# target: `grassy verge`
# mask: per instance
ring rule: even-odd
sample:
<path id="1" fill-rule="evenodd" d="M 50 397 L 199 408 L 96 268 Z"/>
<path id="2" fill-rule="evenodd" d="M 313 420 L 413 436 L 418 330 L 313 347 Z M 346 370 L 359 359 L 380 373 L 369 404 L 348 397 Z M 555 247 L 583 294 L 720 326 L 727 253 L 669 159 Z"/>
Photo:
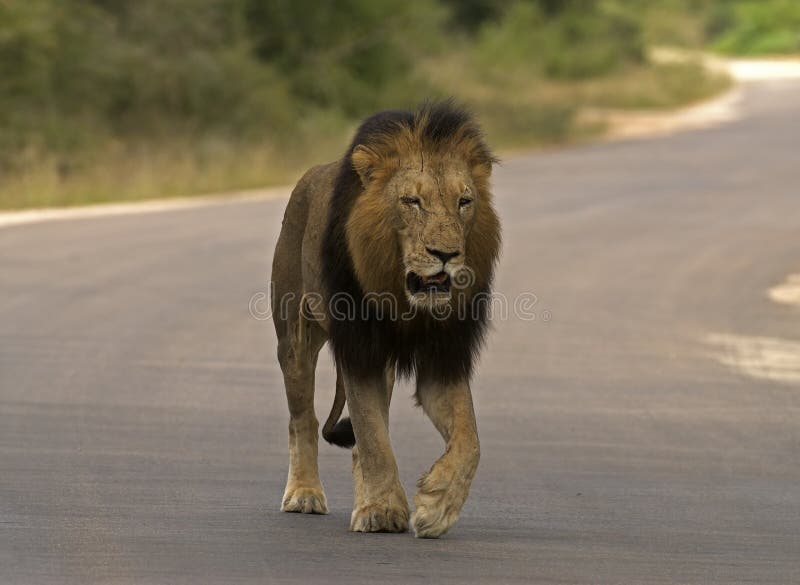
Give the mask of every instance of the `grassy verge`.
<path id="1" fill-rule="evenodd" d="M 134 145 L 109 142 L 76 165 L 65 168 L 58 158 L 39 157 L 19 171 L 6 177 L 0 186 L 0 208 L 7 209 L 72 205 L 195 195 L 291 183 L 307 166 L 339 157 L 355 124 L 339 116 L 320 114 L 299 124 L 295 136 L 279 141 L 246 142 L 216 137 L 191 140 L 165 140 Z M 579 113 L 585 108 L 642 109 L 666 109 L 679 107 L 714 95 L 728 86 L 727 78 L 708 72 L 698 63 L 646 64 L 631 66 L 607 76 L 582 80 L 548 80 L 507 70 L 488 78 L 470 64 L 465 54 L 452 54 L 421 64 L 422 75 L 428 76 L 436 95 L 456 95 L 476 112 L 496 150 L 505 151 L 564 144 L 589 139 L 604 132 L 602 122 L 582 123 Z"/>
<path id="2" fill-rule="evenodd" d="M 437 79 L 440 86 L 452 88 L 479 116 L 495 148 L 501 151 L 565 144 L 586 140 L 604 134 L 605 126 L 596 116 L 590 124 L 585 123 L 579 113 L 588 109 L 671 110 L 707 99 L 727 89 L 731 82 L 726 75 L 707 70 L 700 62 L 691 60 L 671 63 L 647 63 L 629 66 L 604 77 L 575 80 L 555 80 L 523 75 L 510 71 L 497 73 L 489 83 L 466 65 L 464 56 L 451 57 L 446 60 L 428 63 L 426 68 L 431 77 Z M 465 76 L 464 71 L 473 71 Z"/>
<path id="3" fill-rule="evenodd" d="M 375 110 L 412 106 L 424 99 L 453 96 L 475 111 L 497 152 L 583 141 L 604 132 L 604 110 L 676 108 L 708 97 L 725 88 L 727 80 L 690 61 L 663 62 L 647 60 L 648 46 L 702 43 L 711 5 L 701 10 L 690 0 L 648 3 L 637 0 L 515 0 L 501 3 L 494 0 L 356 0 L 344 3 L 320 3 L 314 0 L 138 0 L 134 3 L 117 0 L 3 0 L 0 4 L 0 209 L 61 206 L 225 192 L 292 182 L 307 166 L 339 157 L 359 120 Z M 719 31 L 731 30 L 723 10 Z"/>
<path id="4" fill-rule="evenodd" d="M 80 158 L 81 162 L 65 167 L 59 157 L 42 157 L 6 178 L 0 187 L 0 209 L 15 209 L 39 207 L 58 207 L 113 202 L 189 196 L 259 188 L 291 182 L 308 162 L 329 159 L 341 146 L 341 138 L 345 136 L 344 122 L 336 121 L 331 132 L 320 131 L 315 140 L 298 132 L 299 145 L 283 150 L 280 143 L 227 140 L 213 137 L 191 141 L 185 139 L 136 145 L 110 143 L 102 150 Z"/>

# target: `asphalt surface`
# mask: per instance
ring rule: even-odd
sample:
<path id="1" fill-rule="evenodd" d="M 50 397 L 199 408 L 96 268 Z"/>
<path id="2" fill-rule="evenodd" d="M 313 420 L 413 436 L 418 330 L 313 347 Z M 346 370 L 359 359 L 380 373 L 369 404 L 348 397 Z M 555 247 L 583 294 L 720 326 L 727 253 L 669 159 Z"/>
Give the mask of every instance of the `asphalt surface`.
<path id="1" fill-rule="evenodd" d="M 4 584 L 97 583 L 175 584 L 296 583 L 800 583 L 800 383 L 767 368 L 738 369 L 736 351 L 724 339 L 800 340 L 800 308 L 771 301 L 765 291 L 800 270 L 800 83 L 787 81 L 745 87 L 742 119 L 726 126 L 647 141 L 632 141 L 515 158 L 498 169 L 494 185 L 506 235 L 497 289 L 509 299 L 509 317 L 499 315 L 473 385 L 484 456 L 460 522 L 440 541 L 417 541 L 410 535 L 366 535 L 347 532 L 352 496 L 349 451 L 321 445 L 321 470 L 331 511 L 328 517 L 278 512 L 287 469 L 287 414 L 271 323 L 251 316 L 250 297 L 264 291 L 285 201 L 251 202 L 160 213 L 34 224 L 0 229 L 0 582 Z M 404 485 L 411 496 L 415 480 L 441 454 L 441 441 L 401 384 L 392 405 L 392 435 Z M 318 369 L 317 413 L 323 419 L 333 399 L 333 373 L 326 353 Z M 536 294 L 532 321 L 514 317 L 514 299 L 524 292 Z M 799 357 L 788 351 L 781 367 L 790 374 Z"/>

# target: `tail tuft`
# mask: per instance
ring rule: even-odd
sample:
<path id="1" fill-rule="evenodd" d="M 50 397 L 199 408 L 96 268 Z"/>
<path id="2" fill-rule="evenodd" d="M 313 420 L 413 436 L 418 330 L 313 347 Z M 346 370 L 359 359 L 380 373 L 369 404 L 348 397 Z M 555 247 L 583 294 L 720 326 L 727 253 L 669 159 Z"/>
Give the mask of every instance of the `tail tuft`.
<path id="1" fill-rule="evenodd" d="M 344 418 L 340 420 L 328 431 L 323 430 L 323 438 L 328 442 L 343 448 L 351 448 L 355 446 L 355 436 L 350 418 Z"/>

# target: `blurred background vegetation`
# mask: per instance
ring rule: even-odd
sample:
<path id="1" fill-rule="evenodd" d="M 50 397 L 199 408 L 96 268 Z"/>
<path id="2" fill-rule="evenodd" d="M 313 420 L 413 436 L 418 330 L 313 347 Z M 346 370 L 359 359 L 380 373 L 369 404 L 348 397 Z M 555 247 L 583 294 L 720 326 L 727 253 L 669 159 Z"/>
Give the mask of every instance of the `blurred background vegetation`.
<path id="1" fill-rule="evenodd" d="M 800 1 L 783 0 L 336 0 L 0 0 L 0 209 L 207 193 L 288 182 L 307 165 L 338 158 L 359 118 L 381 108 L 409 107 L 429 97 L 454 96 L 477 112 L 493 144 L 502 150 L 582 139 L 602 131 L 602 125 L 581 123 L 579 113 L 584 108 L 668 108 L 703 99 L 725 87 L 727 80 L 692 58 L 662 63 L 650 58 L 652 47 L 667 46 L 747 55 L 800 52 Z"/>

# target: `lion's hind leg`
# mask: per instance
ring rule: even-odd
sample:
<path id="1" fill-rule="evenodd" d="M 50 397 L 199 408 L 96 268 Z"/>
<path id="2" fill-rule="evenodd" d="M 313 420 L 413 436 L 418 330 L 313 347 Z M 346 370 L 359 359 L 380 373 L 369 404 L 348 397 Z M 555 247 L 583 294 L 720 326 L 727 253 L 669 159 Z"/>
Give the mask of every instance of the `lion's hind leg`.
<path id="1" fill-rule="evenodd" d="M 327 337 L 318 324 L 300 316 L 293 326 L 287 327 L 284 335 L 279 339 L 278 356 L 283 374 L 290 415 L 289 430 L 289 452 L 290 460 L 288 477 L 281 507 L 281 511 L 323 514 L 328 512 L 326 498 L 318 472 L 318 423 L 314 411 L 314 381 L 317 356 Z"/>

